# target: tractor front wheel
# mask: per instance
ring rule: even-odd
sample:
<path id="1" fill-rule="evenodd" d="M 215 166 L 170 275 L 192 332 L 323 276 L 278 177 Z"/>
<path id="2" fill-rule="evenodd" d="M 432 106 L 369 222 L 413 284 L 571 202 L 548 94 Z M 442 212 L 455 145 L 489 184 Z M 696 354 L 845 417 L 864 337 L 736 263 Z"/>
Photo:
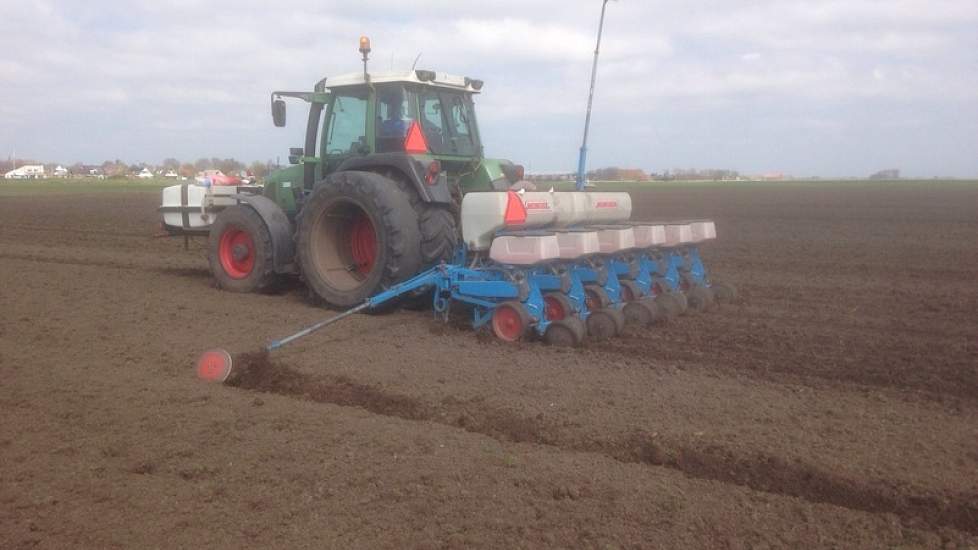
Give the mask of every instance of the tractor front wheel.
<path id="1" fill-rule="evenodd" d="M 270 233 L 261 217 L 249 206 L 238 205 L 228 207 L 220 212 L 210 230 L 208 241 L 208 258 L 212 274 L 220 288 L 235 292 L 257 292 L 269 289 L 276 281 L 273 258 L 273 248 Z"/>

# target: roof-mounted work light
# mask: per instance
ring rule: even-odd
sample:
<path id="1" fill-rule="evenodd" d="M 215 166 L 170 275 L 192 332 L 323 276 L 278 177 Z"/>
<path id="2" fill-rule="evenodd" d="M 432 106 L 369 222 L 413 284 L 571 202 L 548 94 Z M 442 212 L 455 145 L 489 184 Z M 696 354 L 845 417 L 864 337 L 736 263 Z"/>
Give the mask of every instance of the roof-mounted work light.
<path id="1" fill-rule="evenodd" d="M 371 51 L 370 42 L 369 38 L 365 36 L 361 36 L 359 40 L 359 51 L 362 55 L 362 59 L 364 67 L 364 80 L 369 83 L 369 77 L 367 69 L 368 55 Z"/>

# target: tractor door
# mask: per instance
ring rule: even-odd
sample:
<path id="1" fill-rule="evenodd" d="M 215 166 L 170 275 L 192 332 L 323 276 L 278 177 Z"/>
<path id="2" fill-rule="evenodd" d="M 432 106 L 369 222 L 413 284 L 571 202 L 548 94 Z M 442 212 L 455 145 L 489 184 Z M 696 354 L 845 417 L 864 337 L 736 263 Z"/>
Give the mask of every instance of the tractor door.
<path id="1" fill-rule="evenodd" d="M 368 135 L 368 121 L 371 115 L 368 111 L 373 109 L 368 100 L 368 90 L 364 89 L 334 90 L 325 121 L 323 138 L 321 142 L 321 156 L 323 160 L 323 175 L 331 173 L 348 158 L 371 153 L 372 135 Z"/>

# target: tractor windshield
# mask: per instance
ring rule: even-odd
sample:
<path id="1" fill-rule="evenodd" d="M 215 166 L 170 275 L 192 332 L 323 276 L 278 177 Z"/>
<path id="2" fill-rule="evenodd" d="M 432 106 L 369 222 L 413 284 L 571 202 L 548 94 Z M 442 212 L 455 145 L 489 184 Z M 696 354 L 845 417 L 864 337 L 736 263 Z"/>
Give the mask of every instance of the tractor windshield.
<path id="1" fill-rule="evenodd" d="M 412 123 L 418 119 L 417 112 L 417 105 L 414 92 L 407 90 L 402 86 L 380 88 L 377 93 L 376 114 L 376 151 L 380 153 L 402 151 L 406 134 Z"/>
<path id="2" fill-rule="evenodd" d="M 427 142 L 432 153 L 437 154 L 465 156 L 480 156 L 480 146 L 471 95 L 448 91 L 430 90 L 421 91 L 420 97 L 421 123 Z"/>

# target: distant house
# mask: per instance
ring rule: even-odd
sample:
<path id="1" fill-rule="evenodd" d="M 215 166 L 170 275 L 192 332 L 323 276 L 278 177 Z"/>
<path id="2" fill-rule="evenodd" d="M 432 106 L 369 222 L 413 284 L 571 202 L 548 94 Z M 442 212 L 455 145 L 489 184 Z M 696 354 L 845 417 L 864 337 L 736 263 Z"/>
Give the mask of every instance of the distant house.
<path id="1" fill-rule="evenodd" d="M 4 179 L 30 179 L 41 178 L 45 176 L 45 170 L 43 165 L 25 165 L 8 172 L 4 175 Z"/>
<path id="2" fill-rule="evenodd" d="M 155 176 L 154 175 L 149 169 L 144 167 L 137 175 L 136 177 L 143 179 L 153 178 Z"/>
<path id="3" fill-rule="evenodd" d="M 61 178 L 68 177 L 69 173 L 68 169 L 60 165 L 58 165 L 53 172 L 53 176 Z"/>
<path id="4" fill-rule="evenodd" d="M 178 174 L 174 171 L 172 170 L 168 170 L 163 176 L 163 177 L 168 178 L 177 178 Z"/>

